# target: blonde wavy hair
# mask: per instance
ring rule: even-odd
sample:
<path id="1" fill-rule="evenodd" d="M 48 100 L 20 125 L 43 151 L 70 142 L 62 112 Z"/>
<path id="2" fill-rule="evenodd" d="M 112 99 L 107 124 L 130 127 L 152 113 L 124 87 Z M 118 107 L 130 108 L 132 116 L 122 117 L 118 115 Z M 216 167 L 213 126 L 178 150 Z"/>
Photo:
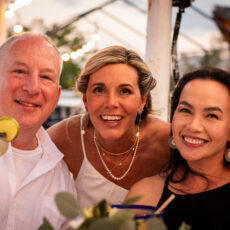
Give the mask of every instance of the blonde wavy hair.
<path id="1" fill-rule="evenodd" d="M 145 119 L 148 114 L 152 113 L 152 102 L 150 92 L 156 85 L 156 81 L 153 77 L 151 72 L 148 66 L 136 52 L 132 50 L 125 48 L 121 46 L 110 46 L 99 51 L 87 60 L 84 66 L 76 83 L 76 86 L 79 91 L 84 94 L 86 92 L 90 75 L 94 73 L 106 65 L 111 64 L 126 64 L 136 69 L 138 76 L 138 84 L 140 91 L 141 95 L 143 96 L 147 95 L 147 100 L 141 115 L 141 119 Z M 136 121 L 139 119 L 138 116 Z"/>

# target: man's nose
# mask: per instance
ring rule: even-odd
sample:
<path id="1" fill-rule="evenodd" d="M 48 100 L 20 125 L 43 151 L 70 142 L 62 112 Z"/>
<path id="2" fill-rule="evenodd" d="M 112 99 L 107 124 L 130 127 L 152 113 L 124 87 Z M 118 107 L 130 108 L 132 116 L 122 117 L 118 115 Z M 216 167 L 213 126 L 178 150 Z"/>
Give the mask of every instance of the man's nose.
<path id="1" fill-rule="evenodd" d="M 41 92 L 40 79 L 38 74 L 34 73 L 30 74 L 29 74 L 27 78 L 25 80 L 24 84 L 23 89 L 28 92 L 28 93 L 32 95 L 37 94 Z"/>

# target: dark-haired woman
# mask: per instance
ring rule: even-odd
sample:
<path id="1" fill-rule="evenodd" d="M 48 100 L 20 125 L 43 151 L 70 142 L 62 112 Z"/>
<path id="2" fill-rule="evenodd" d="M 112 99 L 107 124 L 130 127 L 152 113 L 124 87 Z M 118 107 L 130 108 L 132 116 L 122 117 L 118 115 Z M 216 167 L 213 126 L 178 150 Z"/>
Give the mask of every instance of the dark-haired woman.
<path id="1" fill-rule="evenodd" d="M 172 149 L 171 152 L 171 161 L 167 168 L 158 175 L 143 179 L 134 185 L 128 194 L 128 198 L 142 194 L 142 199 L 138 201 L 138 204 L 152 205 L 159 207 L 174 193 L 175 197 L 164 210 L 164 220 L 170 230 L 178 229 L 182 222 L 185 222 L 191 226 L 193 230 L 204 229 L 214 230 L 225 229 L 229 229 L 230 223 L 229 215 L 230 205 L 230 169 L 229 165 L 230 159 L 230 79 L 230 73 L 214 68 L 205 68 L 186 74 L 178 83 L 173 94 L 171 103 L 172 137 L 170 141 Z"/>

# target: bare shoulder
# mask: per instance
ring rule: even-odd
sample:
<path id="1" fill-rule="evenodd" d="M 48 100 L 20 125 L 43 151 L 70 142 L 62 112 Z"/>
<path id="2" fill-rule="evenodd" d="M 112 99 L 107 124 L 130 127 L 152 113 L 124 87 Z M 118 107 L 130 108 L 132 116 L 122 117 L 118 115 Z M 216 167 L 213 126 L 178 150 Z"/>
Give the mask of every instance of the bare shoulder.
<path id="1" fill-rule="evenodd" d="M 143 154 L 147 160 L 147 162 L 145 162 L 146 168 L 149 168 L 150 176 L 157 174 L 168 162 L 170 158 L 170 149 L 168 143 L 168 142 L 170 135 L 170 130 L 171 128 L 170 123 L 161 120 L 152 116 L 153 115 L 148 115 L 141 128 L 141 149 L 144 154 Z"/>
<path id="2" fill-rule="evenodd" d="M 142 179 L 132 186 L 126 198 L 127 199 L 129 199 L 133 197 L 141 196 L 141 197 L 136 203 L 136 204 L 147 205 L 156 206 L 158 203 L 160 199 L 161 195 L 163 191 L 164 186 L 165 178 L 158 175 L 155 175 L 155 176 L 144 178 Z"/>
<path id="3" fill-rule="evenodd" d="M 76 134 L 77 129 L 79 133 L 80 129 L 80 115 L 76 115 L 63 120 L 50 127 L 47 131 L 50 136 L 55 143 L 55 144 L 59 145 L 58 144 L 64 141 L 71 141 L 72 137 L 73 132 L 74 133 Z"/>
<path id="4" fill-rule="evenodd" d="M 64 159 L 68 166 L 70 170 L 73 174 L 75 178 L 78 174 L 83 159 L 82 146 L 81 148 L 80 120 L 80 115 L 75 115 L 77 116 L 72 116 L 54 125 L 48 129 L 48 133 L 53 141 L 56 145 L 59 150 L 64 154 Z"/>
<path id="5" fill-rule="evenodd" d="M 171 126 L 170 123 L 164 121 L 154 117 L 153 115 L 148 115 L 146 119 L 145 125 L 145 129 L 152 134 L 156 135 L 160 137 L 168 137 L 170 134 L 170 130 Z"/>

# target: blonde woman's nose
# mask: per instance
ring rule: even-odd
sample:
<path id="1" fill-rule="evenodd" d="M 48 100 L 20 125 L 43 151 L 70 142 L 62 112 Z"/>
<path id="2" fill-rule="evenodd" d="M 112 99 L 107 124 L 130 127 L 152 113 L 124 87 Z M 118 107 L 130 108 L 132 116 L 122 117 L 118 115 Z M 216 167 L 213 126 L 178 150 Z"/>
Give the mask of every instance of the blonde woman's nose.
<path id="1" fill-rule="evenodd" d="M 109 107 L 117 107 L 118 105 L 118 98 L 115 93 L 111 93 L 113 92 L 109 93 L 106 95 L 106 106 Z"/>

